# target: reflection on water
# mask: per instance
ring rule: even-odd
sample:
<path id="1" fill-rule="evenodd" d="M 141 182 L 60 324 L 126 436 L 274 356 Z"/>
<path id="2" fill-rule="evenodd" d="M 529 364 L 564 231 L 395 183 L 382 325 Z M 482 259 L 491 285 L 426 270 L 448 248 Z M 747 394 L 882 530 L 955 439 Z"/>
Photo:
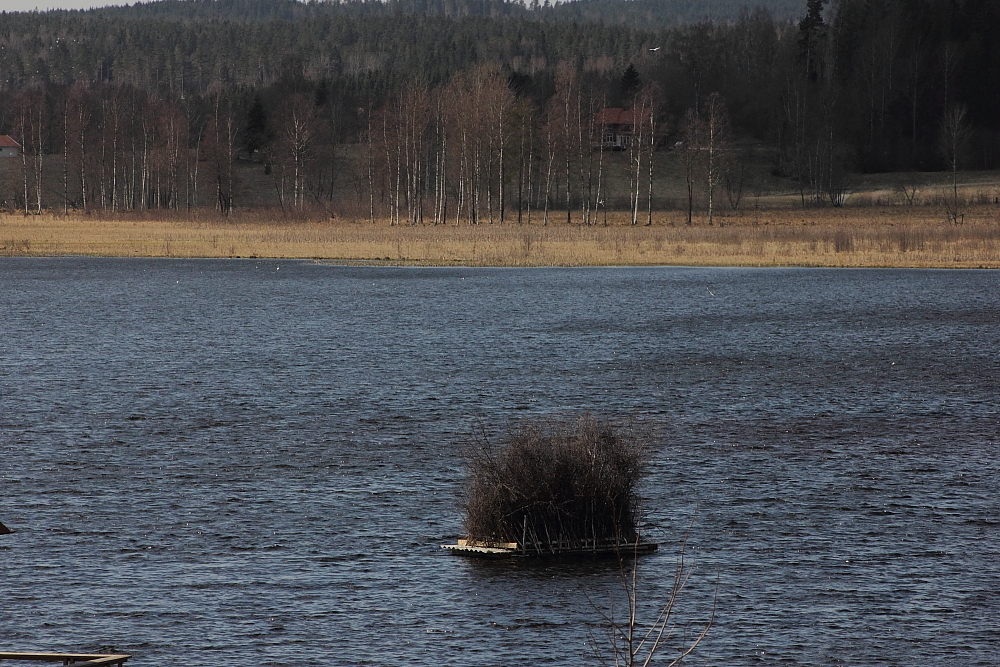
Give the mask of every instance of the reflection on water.
<path id="1" fill-rule="evenodd" d="M 697 568 L 680 610 L 681 632 L 691 633 L 707 616 L 718 579 L 717 623 L 696 655 L 709 664 L 995 665 L 999 662 L 1000 541 L 997 351 L 1000 347 L 1000 274 L 990 272 L 691 269 L 528 270 L 347 268 L 299 262 L 63 259 L 0 260 L 0 519 L 19 532 L 0 538 L 0 645 L 13 650 L 94 650 L 108 646 L 134 653 L 136 665 L 184 664 L 575 665 L 593 662 L 589 636 L 600 634 L 598 611 L 618 587 L 615 563 L 483 564 L 452 557 L 438 546 L 460 533 L 461 446 L 478 421 L 498 430 L 513 416 L 584 410 L 642 420 L 658 428 L 659 447 L 644 491 L 650 534 L 666 544 L 638 565 L 642 599 L 652 606 L 668 589 L 682 534 L 695 517 L 687 549 Z"/>

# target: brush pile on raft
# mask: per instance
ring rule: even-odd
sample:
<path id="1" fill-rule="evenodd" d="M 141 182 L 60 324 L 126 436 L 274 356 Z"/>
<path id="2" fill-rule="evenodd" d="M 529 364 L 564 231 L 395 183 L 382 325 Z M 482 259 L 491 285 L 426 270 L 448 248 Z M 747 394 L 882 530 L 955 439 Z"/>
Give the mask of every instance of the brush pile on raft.
<path id="1" fill-rule="evenodd" d="M 639 499 L 635 488 L 645 472 L 646 452 L 644 440 L 633 431 L 617 428 L 588 414 L 569 420 L 528 420 L 511 430 L 498 448 L 483 438 L 469 454 L 470 477 L 466 491 L 464 527 L 467 537 L 444 547 L 460 555 L 497 558 L 603 554 L 625 556 L 655 551 L 656 544 L 641 541 L 638 531 Z"/>

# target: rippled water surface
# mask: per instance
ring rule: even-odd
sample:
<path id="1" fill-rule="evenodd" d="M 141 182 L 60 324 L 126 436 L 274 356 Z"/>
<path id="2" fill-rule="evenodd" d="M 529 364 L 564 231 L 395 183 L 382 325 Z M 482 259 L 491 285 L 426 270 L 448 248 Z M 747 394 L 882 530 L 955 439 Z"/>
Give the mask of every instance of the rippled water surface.
<path id="1" fill-rule="evenodd" d="M 1000 665 L 1000 379 L 1000 272 L 701 269 L 463 269 L 347 268 L 299 262 L 64 259 L 0 260 L 0 520 L 18 532 L 0 538 L 0 650 L 95 650 L 111 647 L 134 654 L 134 665 L 594 665 L 591 636 L 601 636 L 600 613 L 617 588 L 614 564 L 481 564 L 450 556 L 438 546 L 460 534 L 461 448 L 478 424 L 498 432 L 510 418 L 589 410 L 653 424 L 659 433 L 651 474 L 643 487 L 650 533 L 664 546 L 638 563 L 641 601 L 655 604 L 667 591 L 684 528 L 693 520 L 686 554 L 696 569 L 678 611 L 678 636 L 689 635 L 708 617 L 718 585 L 716 623 L 690 665 Z"/>

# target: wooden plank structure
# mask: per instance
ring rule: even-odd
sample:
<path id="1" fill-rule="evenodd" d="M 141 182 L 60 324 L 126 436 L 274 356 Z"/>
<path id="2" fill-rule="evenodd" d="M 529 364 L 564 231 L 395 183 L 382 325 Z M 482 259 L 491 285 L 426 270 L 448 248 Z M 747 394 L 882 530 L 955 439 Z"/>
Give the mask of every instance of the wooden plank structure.
<path id="1" fill-rule="evenodd" d="M 0 652 L 0 661 L 7 660 L 13 660 L 39 662 L 60 662 L 64 665 L 72 665 L 76 667 L 107 667 L 114 666 L 121 667 L 132 656 L 127 654 L 93 654 L 14 652 Z"/>
<path id="2" fill-rule="evenodd" d="M 457 555 L 479 558 L 493 559 L 516 558 L 541 558 L 591 556 L 617 556 L 628 557 L 648 554 L 657 550 L 658 544 L 649 542 L 603 542 L 594 540 L 509 543 L 489 543 L 459 538 L 455 544 L 446 544 L 441 547 Z"/>

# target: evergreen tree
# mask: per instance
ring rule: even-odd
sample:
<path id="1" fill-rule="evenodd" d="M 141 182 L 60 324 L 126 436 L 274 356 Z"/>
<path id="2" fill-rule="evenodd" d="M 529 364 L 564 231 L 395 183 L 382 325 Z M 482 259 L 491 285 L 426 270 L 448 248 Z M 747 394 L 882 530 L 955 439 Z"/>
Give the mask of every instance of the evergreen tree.
<path id="1" fill-rule="evenodd" d="M 623 73 L 619 81 L 620 91 L 620 101 L 623 106 L 629 106 L 642 85 L 642 81 L 638 72 L 634 65 L 630 63 Z"/>

